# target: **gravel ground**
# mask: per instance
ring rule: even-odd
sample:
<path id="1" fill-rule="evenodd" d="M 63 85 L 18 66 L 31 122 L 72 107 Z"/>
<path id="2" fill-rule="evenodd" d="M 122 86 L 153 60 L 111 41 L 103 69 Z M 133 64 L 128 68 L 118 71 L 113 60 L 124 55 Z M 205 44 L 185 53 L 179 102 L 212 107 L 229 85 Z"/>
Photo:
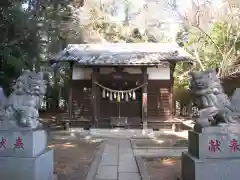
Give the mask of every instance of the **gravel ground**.
<path id="1" fill-rule="evenodd" d="M 92 161 L 94 158 L 94 156 L 99 147 L 100 143 L 99 141 L 92 141 L 88 139 L 88 140 L 81 138 L 70 139 L 66 138 L 61 139 L 57 139 L 53 137 L 50 141 L 49 143 L 49 147 L 54 149 L 54 171 L 57 175 L 58 176 L 58 180 L 84 180 L 86 177 Z"/>
<path id="2" fill-rule="evenodd" d="M 178 158 L 170 158 L 167 157 L 163 158 L 144 158 L 145 164 L 147 168 L 147 170 L 151 180 L 179 180 L 181 176 L 181 162 L 180 157 Z"/>

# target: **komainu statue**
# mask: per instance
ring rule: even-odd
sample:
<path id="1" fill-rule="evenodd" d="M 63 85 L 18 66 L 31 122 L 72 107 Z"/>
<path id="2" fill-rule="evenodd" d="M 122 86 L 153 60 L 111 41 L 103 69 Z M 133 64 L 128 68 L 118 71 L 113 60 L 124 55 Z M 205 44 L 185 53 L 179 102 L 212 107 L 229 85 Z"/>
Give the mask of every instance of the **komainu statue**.
<path id="1" fill-rule="evenodd" d="M 217 74 L 215 70 L 208 70 L 204 71 L 198 72 L 193 72 L 189 74 L 191 79 L 190 80 L 190 88 L 192 91 L 195 97 L 195 103 L 196 105 L 199 109 L 199 113 L 200 113 L 199 117 L 196 121 L 196 125 L 201 127 L 214 126 L 228 124 L 232 124 L 237 122 L 233 116 L 235 110 L 236 109 L 231 106 L 231 103 L 228 97 L 224 92 L 220 81 L 217 76 Z"/>
<path id="2" fill-rule="evenodd" d="M 0 119 L 2 122 L 0 126 L 1 129 L 20 128 L 26 128 L 35 129 L 41 127 L 41 124 L 38 119 L 39 115 L 38 109 L 40 108 L 44 95 L 46 91 L 46 86 L 45 82 L 43 78 L 43 74 L 29 71 L 24 71 L 20 77 L 16 80 L 16 84 L 14 86 L 14 90 L 8 98 L 4 97 L 0 98 L 3 100 L 0 103 Z"/>

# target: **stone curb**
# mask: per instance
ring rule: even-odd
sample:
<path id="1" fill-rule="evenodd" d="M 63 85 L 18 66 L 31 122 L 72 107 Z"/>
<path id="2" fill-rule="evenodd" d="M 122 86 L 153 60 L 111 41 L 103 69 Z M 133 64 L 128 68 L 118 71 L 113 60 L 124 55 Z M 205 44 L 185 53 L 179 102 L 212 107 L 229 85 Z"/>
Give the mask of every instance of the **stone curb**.
<path id="1" fill-rule="evenodd" d="M 51 180 L 58 180 L 58 178 L 57 174 L 53 174 L 53 176 Z"/>
<path id="2" fill-rule="evenodd" d="M 188 148 L 189 147 L 149 147 L 151 146 L 147 147 L 148 146 L 144 147 L 134 147 L 133 145 L 133 149 L 144 149 L 142 150 L 148 149 L 146 150 L 151 149 L 149 150 L 153 149 L 157 149 L 161 150 L 168 149 L 179 150 L 184 149 L 184 150 Z"/>
<path id="3" fill-rule="evenodd" d="M 135 157 L 139 171 L 141 178 L 141 180 L 150 180 L 150 177 L 147 171 L 143 158 L 140 156 L 135 156 Z"/>
<path id="4" fill-rule="evenodd" d="M 100 145 L 99 149 L 95 155 L 93 162 L 92 162 L 86 178 L 84 179 L 87 180 L 94 180 L 95 177 L 98 169 L 98 167 L 100 163 L 102 158 L 102 154 L 103 154 L 106 143 L 104 140 Z"/>
<path id="5" fill-rule="evenodd" d="M 174 150 L 168 149 L 133 149 L 133 151 L 136 157 L 137 156 L 147 157 L 150 156 L 160 157 L 169 156 L 176 157 L 181 156 L 182 152 L 188 151 L 186 150 L 188 149 L 172 149 Z"/>

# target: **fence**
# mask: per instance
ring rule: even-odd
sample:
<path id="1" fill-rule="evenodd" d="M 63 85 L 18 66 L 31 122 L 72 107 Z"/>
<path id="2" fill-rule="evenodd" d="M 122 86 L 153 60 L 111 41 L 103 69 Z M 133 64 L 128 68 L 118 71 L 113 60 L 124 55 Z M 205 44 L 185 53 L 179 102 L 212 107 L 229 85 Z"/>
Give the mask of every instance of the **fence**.
<path id="1" fill-rule="evenodd" d="M 197 107 L 192 103 L 191 103 L 187 105 L 183 105 L 181 106 L 179 102 L 174 102 L 176 103 L 175 106 L 175 116 L 190 117 L 197 117 L 199 115 L 199 111 Z"/>
<path id="2" fill-rule="evenodd" d="M 66 110 L 67 108 L 67 103 L 65 99 L 63 98 L 59 98 L 58 101 L 58 106 L 56 103 L 53 99 L 54 98 L 47 98 L 45 95 L 41 104 L 40 109 L 42 111 L 50 111 L 58 109 L 61 110 Z"/>

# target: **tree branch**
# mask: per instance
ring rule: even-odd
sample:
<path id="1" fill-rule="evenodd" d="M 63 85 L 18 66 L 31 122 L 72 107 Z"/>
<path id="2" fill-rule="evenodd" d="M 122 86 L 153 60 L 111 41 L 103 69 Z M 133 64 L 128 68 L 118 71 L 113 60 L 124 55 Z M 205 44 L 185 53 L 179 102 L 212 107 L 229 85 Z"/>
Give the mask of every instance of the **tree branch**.
<path id="1" fill-rule="evenodd" d="M 194 27 L 196 28 L 200 31 L 207 37 L 208 37 L 208 38 L 214 45 L 217 49 L 220 54 L 222 55 L 220 56 L 224 56 L 224 54 L 221 50 L 220 48 L 215 42 L 210 35 L 205 32 L 201 27 L 197 26 L 198 27 Z"/>
<path id="2" fill-rule="evenodd" d="M 191 72 L 194 68 L 193 66 L 192 68 L 185 72 L 181 73 L 182 74 L 178 76 L 180 79 L 189 74 L 189 72 Z"/>
<path id="3" fill-rule="evenodd" d="M 227 29 L 226 36 L 223 30 L 222 34 L 223 32 L 223 36 L 225 36 L 224 39 L 224 52 L 225 54 L 228 48 L 229 44 L 227 44 L 227 40 L 229 39 L 232 26 L 232 24 L 227 24 Z"/>
<path id="4" fill-rule="evenodd" d="M 199 23 L 200 19 L 199 14 L 199 8 L 197 10 L 194 16 L 194 17 L 198 18 L 196 19 L 197 21 L 195 25 L 191 24 L 191 21 L 190 23 L 187 17 L 188 16 L 184 16 L 177 10 L 176 5 L 173 5 L 168 2 L 168 5 L 171 7 L 173 7 L 174 11 L 177 13 L 179 17 L 185 21 L 187 21 L 189 25 L 189 22 L 190 24 L 190 25 L 198 30 L 204 34 L 214 45 L 217 49 L 218 51 L 221 55 L 222 57 L 223 55 L 223 53 L 220 48 L 211 37 L 211 36 L 204 31 L 200 26 Z M 196 3 L 193 2 L 196 7 L 199 7 L 199 4 L 197 6 Z M 196 2 L 199 3 L 198 1 Z"/>
<path id="5" fill-rule="evenodd" d="M 200 66 L 202 70 L 205 70 L 204 65 L 203 65 L 199 56 L 199 51 L 198 53 L 197 47 L 194 51 L 194 56 L 195 54 L 196 59 Z"/>
<path id="6" fill-rule="evenodd" d="M 228 59 L 230 55 L 233 51 L 235 48 L 237 42 L 240 37 L 240 32 L 238 32 L 230 49 L 223 57 L 222 61 L 220 67 L 221 65 L 221 72 L 220 70 L 218 75 L 221 77 L 224 75 L 224 72 L 227 68 L 229 64 L 226 63 L 229 62 Z M 237 61 L 238 56 L 236 59 Z"/>
<path id="7" fill-rule="evenodd" d="M 29 32 L 28 34 L 24 35 L 26 36 L 20 37 L 19 38 L 7 43 L 1 43 L 0 46 L 5 46 L 3 47 L 10 46 L 11 46 L 26 38 L 31 34 Z"/>
<path id="8" fill-rule="evenodd" d="M 226 56 L 228 57 L 235 48 L 236 44 L 240 37 L 240 33 L 239 30 L 234 41 L 232 45 L 232 46 L 229 51 L 228 51 Z"/>

